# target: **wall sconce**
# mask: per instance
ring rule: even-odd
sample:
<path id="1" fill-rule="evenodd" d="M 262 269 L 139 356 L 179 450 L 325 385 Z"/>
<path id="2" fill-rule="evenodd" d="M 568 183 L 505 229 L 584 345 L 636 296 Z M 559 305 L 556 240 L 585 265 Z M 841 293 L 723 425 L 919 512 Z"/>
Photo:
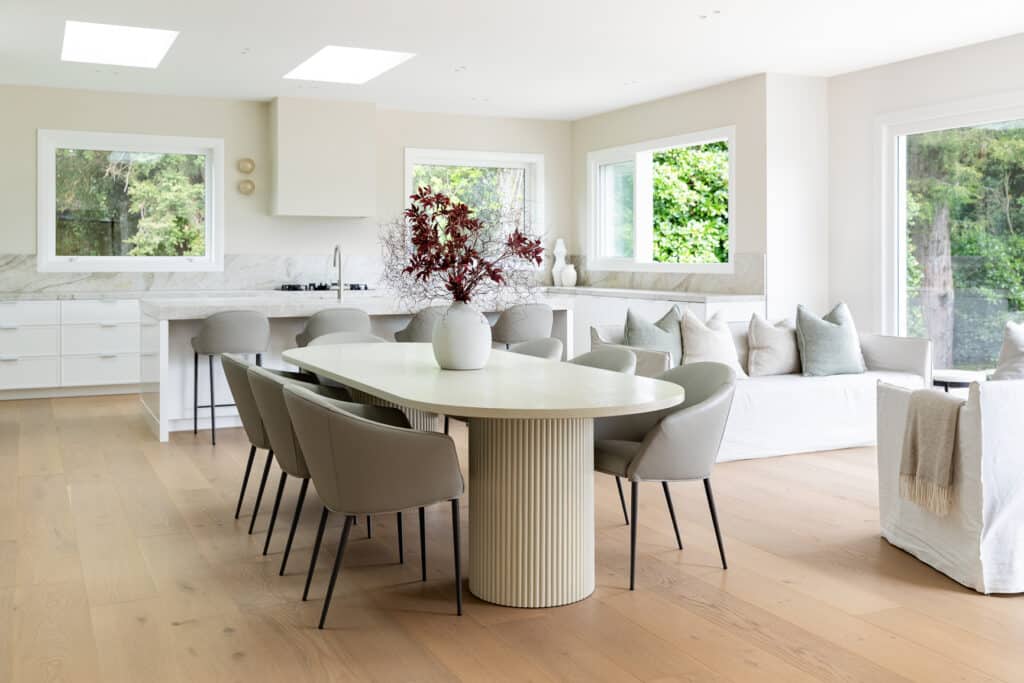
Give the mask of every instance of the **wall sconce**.
<path id="1" fill-rule="evenodd" d="M 244 174 L 249 174 L 254 171 L 256 166 L 254 160 L 250 158 L 241 158 L 236 164 L 238 171 Z"/>
<path id="2" fill-rule="evenodd" d="M 239 182 L 237 186 L 238 191 L 243 195 L 251 195 L 255 190 L 255 184 L 252 180 L 248 179 L 244 179 Z"/>

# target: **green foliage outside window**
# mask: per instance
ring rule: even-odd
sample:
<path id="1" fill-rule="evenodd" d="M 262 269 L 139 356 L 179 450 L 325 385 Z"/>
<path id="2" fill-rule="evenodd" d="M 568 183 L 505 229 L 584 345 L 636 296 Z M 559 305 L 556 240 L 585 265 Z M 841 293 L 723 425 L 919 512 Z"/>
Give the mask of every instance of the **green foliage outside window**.
<path id="1" fill-rule="evenodd" d="M 510 232 L 517 227 L 525 228 L 525 193 L 526 171 L 520 168 L 444 165 L 424 165 L 414 165 L 412 182 L 414 190 L 420 187 L 430 187 L 433 191 L 445 193 L 454 201 L 466 204 L 487 227 L 498 226 L 505 232 Z"/>
<path id="2" fill-rule="evenodd" d="M 663 150 L 653 153 L 653 261 L 664 263 L 724 263 L 729 261 L 728 215 L 729 185 L 729 151 L 726 141 Z"/>
<path id="3" fill-rule="evenodd" d="M 62 256 L 203 256 L 206 252 L 205 238 L 206 202 L 205 170 L 206 160 L 204 155 L 132 153 L 58 148 L 56 162 L 56 254 Z"/>

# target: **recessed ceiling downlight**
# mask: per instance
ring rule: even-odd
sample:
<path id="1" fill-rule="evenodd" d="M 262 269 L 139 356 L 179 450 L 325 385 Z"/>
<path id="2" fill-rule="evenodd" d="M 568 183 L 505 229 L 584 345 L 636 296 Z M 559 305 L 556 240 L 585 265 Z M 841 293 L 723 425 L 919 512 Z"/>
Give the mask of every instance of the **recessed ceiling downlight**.
<path id="1" fill-rule="evenodd" d="M 61 57 L 62 61 L 146 68 L 157 68 L 178 36 L 177 31 L 74 21 L 67 20 L 65 26 Z"/>
<path id="2" fill-rule="evenodd" d="M 346 84 L 363 84 L 415 56 L 411 53 L 337 46 L 326 46 L 284 76 L 283 78 Z"/>

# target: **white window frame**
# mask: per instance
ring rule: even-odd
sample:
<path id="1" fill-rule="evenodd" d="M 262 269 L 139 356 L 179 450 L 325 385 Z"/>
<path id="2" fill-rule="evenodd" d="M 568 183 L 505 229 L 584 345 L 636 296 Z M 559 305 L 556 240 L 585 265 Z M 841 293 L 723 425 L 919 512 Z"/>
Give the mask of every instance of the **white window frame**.
<path id="1" fill-rule="evenodd" d="M 1024 91 L 994 96 L 961 100 L 884 115 L 877 119 L 880 167 L 880 231 L 878 247 L 878 262 L 881 266 L 880 309 L 881 318 L 879 328 L 885 334 L 905 336 L 907 332 L 907 309 L 906 257 L 908 248 L 905 228 L 906 214 L 906 137 L 915 134 L 1015 120 L 1024 118 Z"/>
<path id="2" fill-rule="evenodd" d="M 38 129 L 37 202 L 37 270 L 41 272 L 155 272 L 222 271 L 224 256 L 224 144 L 223 139 Z M 56 248 L 56 150 L 60 148 L 158 153 L 202 154 L 206 156 L 206 230 L 205 235 L 206 255 L 199 256 L 57 256 Z"/>
<path id="3" fill-rule="evenodd" d="M 545 231 L 544 220 L 545 216 L 544 201 L 544 155 L 534 153 L 474 151 L 445 149 L 405 148 L 405 177 L 403 206 L 409 206 L 409 196 L 414 193 L 413 180 L 414 167 L 418 165 L 433 165 L 501 168 L 520 168 L 525 170 L 525 207 L 527 223 L 530 233 L 537 236 L 543 236 Z"/>
<path id="4" fill-rule="evenodd" d="M 728 126 L 589 152 L 587 156 L 587 262 L 588 270 L 678 273 L 733 273 L 735 265 L 735 208 L 737 155 L 735 126 Z M 725 140 L 729 149 L 728 241 L 729 259 L 724 263 L 691 264 L 654 262 L 650 260 L 653 246 L 653 219 L 651 171 L 653 153 L 664 149 L 693 146 Z M 603 205 L 599 188 L 600 167 L 623 161 L 635 161 L 634 202 L 635 257 L 631 258 L 608 257 L 606 248 L 609 237 L 603 230 Z"/>

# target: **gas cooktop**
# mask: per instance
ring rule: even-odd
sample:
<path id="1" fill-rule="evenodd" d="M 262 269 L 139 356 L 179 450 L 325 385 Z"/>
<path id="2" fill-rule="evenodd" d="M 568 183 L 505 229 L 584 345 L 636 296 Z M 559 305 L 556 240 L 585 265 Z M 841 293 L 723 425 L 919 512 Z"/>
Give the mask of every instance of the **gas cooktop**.
<path id="1" fill-rule="evenodd" d="M 319 283 L 308 283 L 304 284 L 298 283 L 285 283 L 280 286 L 281 291 L 295 292 L 308 291 L 330 291 L 336 289 L 336 286 L 328 283 L 321 282 Z M 364 283 L 343 283 L 343 289 L 347 291 L 365 291 L 369 290 L 368 284 Z"/>

